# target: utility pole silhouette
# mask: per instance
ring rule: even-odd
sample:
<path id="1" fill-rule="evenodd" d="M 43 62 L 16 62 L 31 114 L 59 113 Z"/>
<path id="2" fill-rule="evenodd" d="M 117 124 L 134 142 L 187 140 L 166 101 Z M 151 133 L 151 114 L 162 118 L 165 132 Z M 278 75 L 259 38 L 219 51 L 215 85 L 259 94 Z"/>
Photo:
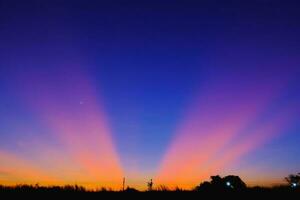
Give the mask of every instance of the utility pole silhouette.
<path id="1" fill-rule="evenodd" d="M 152 191 L 153 183 L 152 179 L 149 180 L 151 181 L 147 183 L 148 185 L 148 191 Z"/>
<path id="2" fill-rule="evenodd" d="M 122 189 L 124 192 L 125 188 L 125 177 L 123 177 L 123 184 Z"/>

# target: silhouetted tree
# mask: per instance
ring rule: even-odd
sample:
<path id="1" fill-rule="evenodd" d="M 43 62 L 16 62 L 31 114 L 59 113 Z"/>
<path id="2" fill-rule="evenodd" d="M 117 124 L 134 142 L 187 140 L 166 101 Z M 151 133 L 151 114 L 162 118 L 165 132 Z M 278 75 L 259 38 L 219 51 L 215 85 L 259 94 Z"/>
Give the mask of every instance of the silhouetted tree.
<path id="1" fill-rule="evenodd" d="M 218 175 L 216 176 L 211 176 L 211 181 L 209 182 L 205 181 L 195 188 L 196 190 L 209 191 L 231 190 L 242 190 L 246 189 L 246 185 L 241 179 L 239 176 L 230 175 L 222 178 Z"/>
<path id="2" fill-rule="evenodd" d="M 229 176 L 224 177 L 223 180 L 223 184 L 227 185 L 225 186 L 236 190 L 242 190 L 246 189 L 246 184 L 242 181 L 240 177 L 238 176 L 229 175 Z"/>
<path id="3" fill-rule="evenodd" d="M 214 176 L 211 176 L 211 186 L 212 186 L 216 189 L 223 189 L 224 187 L 223 183 L 223 179 L 218 175 Z"/>
<path id="4" fill-rule="evenodd" d="M 299 187 L 300 183 L 300 173 L 296 174 L 298 175 L 295 174 L 291 174 L 287 177 L 284 179 L 293 187 Z"/>
<path id="5" fill-rule="evenodd" d="M 198 186 L 196 186 L 195 190 L 198 191 L 202 190 L 203 191 L 207 191 L 211 189 L 212 187 L 210 182 L 206 181 L 202 183 Z"/>

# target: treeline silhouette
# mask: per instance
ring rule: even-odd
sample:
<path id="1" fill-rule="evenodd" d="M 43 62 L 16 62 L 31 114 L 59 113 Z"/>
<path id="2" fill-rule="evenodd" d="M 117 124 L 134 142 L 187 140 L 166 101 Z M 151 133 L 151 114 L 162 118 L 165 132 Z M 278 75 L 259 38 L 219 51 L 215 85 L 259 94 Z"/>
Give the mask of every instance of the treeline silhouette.
<path id="1" fill-rule="evenodd" d="M 105 188 L 101 188 L 97 190 L 89 190 L 82 186 L 77 185 L 55 186 L 41 186 L 37 184 L 35 185 L 24 185 L 8 186 L 0 185 L 0 193 L 39 193 L 43 194 L 48 193 L 56 193 L 60 194 L 65 193 L 71 193 L 75 194 L 86 193 L 94 193 L 109 194 L 113 193 L 117 194 L 126 193 L 131 193 L 138 194 L 136 193 L 159 194 L 163 193 L 170 194 L 208 194 L 212 195 L 229 194 L 257 195 L 281 195 L 279 194 L 287 195 L 291 194 L 296 195 L 300 197 L 300 173 L 296 174 L 292 174 L 285 178 L 286 184 L 270 187 L 247 187 L 246 183 L 238 176 L 232 175 L 222 177 L 218 175 L 211 177 L 210 181 L 205 181 L 201 183 L 192 190 L 185 190 L 180 188 L 170 189 L 166 186 L 162 185 L 157 186 L 152 188 L 153 183 L 151 178 L 151 188 L 148 183 L 148 190 L 144 191 L 140 191 L 134 188 L 130 187 L 125 188 L 120 190 L 114 190 Z"/>

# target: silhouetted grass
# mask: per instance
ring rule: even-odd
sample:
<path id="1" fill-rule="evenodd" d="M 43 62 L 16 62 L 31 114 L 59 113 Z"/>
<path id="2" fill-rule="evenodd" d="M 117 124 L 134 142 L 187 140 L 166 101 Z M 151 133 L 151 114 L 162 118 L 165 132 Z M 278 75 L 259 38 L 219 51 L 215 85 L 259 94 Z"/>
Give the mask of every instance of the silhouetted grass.
<path id="1" fill-rule="evenodd" d="M 212 189 L 194 190 L 184 190 L 179 188 L 173 189 L 169 189 L 167 186 L 161 185 L 157 187 L 151 191 L 140 191 L 136 189 L 127 187 L 127 189 L 123 191 L 111 190 L 106 188 L 102 188 L 97 190 L 89 190 L 81 186 L 76 185 L 56 186 L 51 186 L 29 185 L 22 185 L 8 186 L 0 185 L 0 192 L 13 193 L 145 193 L 149 194 L 172 193 L 181 193 L 185 194 L 189 193 L 198 194 L 212 193 L 216 193 L 216 190 Z M 279 194 L 281 193 L 283 194 L 292 193 L 300 195 L 300 188 L 292 188 L 288 186 L 278 186 L 274 187 L 249 187 L 242 190 L 237 191 L 233 190 L 217 190 L 218 193 L 227 194 L 270 194 L 275 193 Z"/>

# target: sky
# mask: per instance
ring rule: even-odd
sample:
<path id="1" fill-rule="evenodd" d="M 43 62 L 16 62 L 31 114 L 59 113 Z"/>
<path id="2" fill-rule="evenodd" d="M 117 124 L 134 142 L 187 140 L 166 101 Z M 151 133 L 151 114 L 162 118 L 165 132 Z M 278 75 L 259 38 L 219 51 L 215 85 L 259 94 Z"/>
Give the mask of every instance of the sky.
<path id="1" fill-rule="evenodd" d="M 172 187 L 192 188 L 212 175 L 238 174 L 248 185 L 269 185 L 282 183 L 288 174 L 300 172 L 300 92 L 300 24 L 299 1 L 260 0 L 248 1 L 108 1 L 30 0 L 26 1 L 0 0 L 0 184 L 14 185 L 19 183 L 51 185 L 78 184 L 91 188 L 104 187 L 118 189 L 122 188 L 122 179 L 126 176 L 126 185 L 142 189 L 146 188 L 146 184 L 152 177 L 155 187 L 162 184 Z"/>

